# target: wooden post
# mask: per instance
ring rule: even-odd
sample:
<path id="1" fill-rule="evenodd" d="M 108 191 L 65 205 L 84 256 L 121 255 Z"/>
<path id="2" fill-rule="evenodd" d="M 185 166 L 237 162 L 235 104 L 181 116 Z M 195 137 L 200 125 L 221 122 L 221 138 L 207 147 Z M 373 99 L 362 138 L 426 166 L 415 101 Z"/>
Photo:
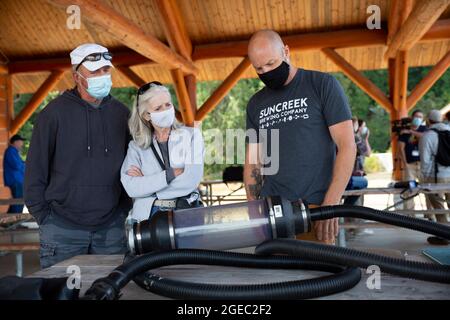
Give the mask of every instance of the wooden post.
<path id="1" fill-rule="evenodd" d="M 392 111 L 390 114 L 390 121 L 397 120 L 407 115 L 406 105 L 407 83 L 407 79 L 408 67 L 406 59 L 407 59 L 407 53 L 403 52 L 404 53 L 398 53 L 395 58 L 388 58 L 388 69 L 390 100 L 392 104 Z M 389 16 L 388 27 L 388 35 L 387 44 L 391 46 L 395 36 L 406 20 L 411 12 L 413 5 L 412 0 L 392 0 Z M 398 148 L 398 138 L 397 134 L 391 131 L 391 148 L 393 164 L 392 180 L 397 181 L 402 180 L 403 170 Z"/>
<path id="2" fill-rule="evenodd" d="M 391 120 L 397 120 L 408 116 L 406 101 L 407 97 L 408 68 L 408 51 L 400 51 L 395 59 L 394 82 L 393 107 L 394 111 L 391 115 Z M 398 154 L 397 142 L 398 138 L 394 133 L 391 137 L 392 137 L 392 143 L 393 147 L 392 150 L 394 170 L 393 173 L 393 178 L 396 182 L 402 180 L 402 170 L 401 161 Z"/>
<path id="3" fill-rule="evenodd" d="M 355 68 L 349 63 L 340 55 L 334 50 L 330 48 L 325 48 L 321 50 L 325 55 L 339 67 L 344 74 L 348 77 L 362 90 L 366 93 L 379 104 L 388 112 L 391 112 L 392 108 L 392 104 L 388 98 L 378 87 Z"/>
<path id="4" fill-rule="evenodd" d="M 446 71 L 450 65 L 450 50 L 428 73 L 416 86 L 411 93 L 407 99 L 407 109 L 411 110 L 416 104 L 440 78 Z"/>
<path id="5" fill-rule="evenodd" d="M 7 99 L 7 108 L 8 118 L 6 127 L 9 128 L 10 121 L 15 118 L 14 103 L 13 84 L 12 79 L 12 75 L 9 74 L 6 79 Z"/>
<path id="6" fill-rule="evenodd" d="M 190 98 L 187 90 L 184 78 L 183 73 L 180 69 L 171 70 L 172 79 L 173 79 L 179 104 L 179 109 L 181 113 L 183 121 L 187 126 L 193 126 L 194 124 L 195 117 L 192 110 L 190 102 Z"/>
<path id="7" fill-rule="evenodd" d="M 3 159 L 4 153 L 9 144 L 9 132 L 10 118 L 9 116 L 12 103 L 12 84 L 11 77 L 8 73 L 8 68 L 4 65 L 0 65 L 0 163 L 3 163 Z M 3 165 L 0 168 L 0 198 L 6 199 L 11 197 L 11 193 L 10 189 L 4 186 L 3 175 Z M 0 213 L 5 213 L 9 207 L 9 205 L 0 205 Z"/>
<path id="8" fill-rule="evenodd" d="M 196 121 L 202 121 L 209 112 L 213 110 L 228 93 L 234 86 L 251 65 L 250 60 L 246 56 L 242 61 L 233 71 L 222 83 L 214 92 L 206 102 L 204 102 L 200 109 L 197 112 Z"/>
<path id="9" fill-rule="evenodd" d="M 64 71 L 60 70 L 55 70 L 50 75 L 38 89 L 24 108 L 11 123 L 10 134 L 13 135 L 17 133 L 25 122 L 26 122 L 42 102 L 48 94 L 56 85 L 60 81 L 64 74 Z"/>
<path id="10" fill-rule="evenodd" d="M 88 20 L 94 26 L 101 29 L 109 35 L 125 45 L 146 57 L 170 68 L 179 68 L 188 73 L 197 73 L 198 71 L 194 64 L 181 56 L 169 48 L 155 37 L 145 32 L 137 25 L 132 21 L 128 19 L 100 0 L 48 0 L 52 3 L 63 6 L 74 5 L 80 6 L 83 18 Z"/>

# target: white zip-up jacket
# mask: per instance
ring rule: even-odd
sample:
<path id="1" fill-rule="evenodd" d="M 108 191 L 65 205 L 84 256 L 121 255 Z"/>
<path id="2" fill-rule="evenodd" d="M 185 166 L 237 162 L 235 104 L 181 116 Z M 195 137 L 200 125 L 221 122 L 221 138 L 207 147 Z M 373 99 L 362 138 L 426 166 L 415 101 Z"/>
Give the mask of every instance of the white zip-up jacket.
<path id="1" fill-rule="evenodd" d="M 196 191 L 203 176 L 203 168 L 204 146 L 202 135 L 200 129 L 183 126 L 177 129 L 172 129 L 168 142 L 170 167 L 175 168 L 184 168 L 184 172 L 167 184 L 166 175 L 166 170 L 162 169 L 151 148 L 143 149 L 136 145 L 134 141 L 130 142 L 125 160 L 122 165 L 121 172 L 121 181 L 127 193 L 133 200 L 133 206 L 131 214 L 131 218 L 139 222 L 149 218 L 153 202 L 157 199 L 174 199 L 179 197 L 188 195 L 194 191 Z M 134 177 L 130 176 L 126 173 L 133 165 L 137 167 L 143 172 L 143 177 Z M 155 137 L 153 137 L 153 142 L 158 153 L 161 159 L 163 158 Z"/>
<path id="2" fill-rule="evenodd" d="M 442 123 L 438 123 L 430 126 L 428 131 L 420 138 L 419 142 L 420 162 L 422 177 L 426 179 L 435 179 L 435 157 L 437 153 L 438 148 L 439 138 L 437 133 L 430 129 L 435 129 L 439 131 L 450 131 L 450 126 L 446 124 Z M 438 164 L 438 169 L 437 178 L 450 178 L 450 167 L 445 167 Z"/>

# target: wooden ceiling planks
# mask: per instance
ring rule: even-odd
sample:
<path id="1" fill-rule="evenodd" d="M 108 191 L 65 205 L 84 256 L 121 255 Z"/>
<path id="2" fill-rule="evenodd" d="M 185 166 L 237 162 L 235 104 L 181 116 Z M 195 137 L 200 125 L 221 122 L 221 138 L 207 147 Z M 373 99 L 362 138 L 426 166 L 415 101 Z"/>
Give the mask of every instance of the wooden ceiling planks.
<path id="1" fill-rule="evenodd" d="M 366 9 L 368 5 L 374 4 L 380 6 L 383 23 L 385 22 L 391 1 L 386 0 L 177 0 L 190 37 L 194 45 L 247 39 L 256 29 L 273 28 L 286 35 L 309 31 L 325 31 L 364 25 L 368 15 Z M 41 0 L 2 0 L 0 4 L 0 48 L 7 57 L 24 57 L 58 55 L 69 52 L 76 44 L 93 41 L 95 37 L 83 23 L 81 30 L 68 30 L 65 26 L 67 15 L 65 11 L 54 7 Z M 165 42 L 164 34 L 154 0 L 103 0 L 116 10 L 136 23 L 146 32 Z M 386 47 L 378 46 L 369 48 L 348 48 L 337 51 L 357 68 L 363 70 L 386 68 L 386 64 L 381 58 Z M 435 64 L 450 49 L 450 40 L 421 43 L 412 48 L 410 56 L 412 66 Z M 198 81 L 215 80 L 223 80 L 243 59 L 237 59 L 218 59 L 206 61 L 199 61 L 195 64 L 200 68 Z M 338 71 L 325 57 L 317 52 L 297 52 L 291 57 L 294 63 L 305 68 L 331 72 Z M 46 72 L 26 75 L 14 75 L 17 92 L 33 92 L 46 77 Z M 145 80 L 159 79 L 164 82 L 171 82 L 170 73 L 161 66 L 133 66 L 133 70 Z M 97 36 L 108 48 L 113 49 L 123 45 L 100 31 Z M 130 86 L 130 82 L 119 73 L 115 71 L 114 82 L 116 86 Z M 57 87 L 70 87 L 72 83 L 69 72 Z M 250 68 L 243 77 L 256 77 L 254 71 Z M 450 18 L 449 7 L 440 18 Z"/>

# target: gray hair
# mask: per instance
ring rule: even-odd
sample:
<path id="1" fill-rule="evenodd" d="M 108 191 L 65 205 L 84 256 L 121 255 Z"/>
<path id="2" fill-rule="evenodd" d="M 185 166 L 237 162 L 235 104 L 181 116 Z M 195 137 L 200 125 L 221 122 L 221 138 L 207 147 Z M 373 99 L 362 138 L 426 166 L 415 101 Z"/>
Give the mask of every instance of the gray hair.
<path id="1" fill-rule="evenodd" d="M 132 110 L 131 116 L 128 122 L 130 132 L 134 141 L 140 148 L 145 149 L 149 148 L 152 142 L 153 133 L 154 129 L 150 121 L 146 121 L 144 118 L 145 108 L 144 106 L 148 103 L 157 95 L 163 93 L 167 93 L 171 97 L 169 90 L 165 86 L 157 85 L 152 85 L 149 89 L 135 99 Z M 175 130 L 183 126 L 175 119 L 172 129 Z M 139 98 L 139 108 L 136 106 Z"/>

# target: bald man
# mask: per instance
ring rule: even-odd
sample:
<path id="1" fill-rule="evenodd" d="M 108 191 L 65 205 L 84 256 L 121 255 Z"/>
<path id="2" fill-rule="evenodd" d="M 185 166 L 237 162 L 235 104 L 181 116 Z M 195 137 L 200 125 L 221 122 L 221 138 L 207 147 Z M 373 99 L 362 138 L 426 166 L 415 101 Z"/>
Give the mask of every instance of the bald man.
<path id="1" fill-rule="evenodd" d="M 356 149 L 350 110 L 347 99 L 340 84 L 333 76 L 320 72 L 297 68 L 291 64 L 289 48 L 275 31 L 269 30 L 260 30 L 251 37 L 248 47 L 248 56 L 260 79 L 266 85 L 250 99 L 247 108 L 247 129 L 256 133 L 252 139 L 250 134 L 247 142 L 244 178 L 248 201 L 269 196 L 281 196 L 292 201 L 302 199 L 312 206 L 338 205 L 349 181 L 356 155 Z M 311 232 L 298 238 L 334 244 L 338 231 L 338 219 L 315 222 Z M 276 159 L 271 152 L 271 139 L 273 130 L 278 130 L 279 137 L 278 146 L 278 172 L 268 174 L 266 160 L 260 158 L 258 154 L 270 154 L 272 159 Z M 263 139 L 262 130 L 266 130 L 267 138 Z"/>

